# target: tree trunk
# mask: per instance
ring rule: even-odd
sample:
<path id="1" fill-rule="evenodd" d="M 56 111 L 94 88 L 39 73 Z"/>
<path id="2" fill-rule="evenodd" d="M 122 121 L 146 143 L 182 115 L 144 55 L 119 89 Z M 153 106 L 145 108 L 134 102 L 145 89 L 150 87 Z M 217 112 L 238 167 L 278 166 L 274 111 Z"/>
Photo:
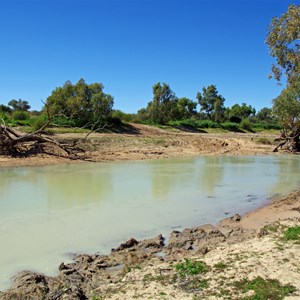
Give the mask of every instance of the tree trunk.
<path id="1" fill-rule="evenodd" d="M 27 156 L 31 154 L 44 153 L 57 156 L 63 157 L 67 157 L 73 159 L 77 159 L 80 153 L 84 153 L 83 149 L 77 146 L 80 141 L 78 141 L 71 143 L 63 143 L 58 141 L 52 137 L 45 134 L 44 130 L 38 130 L 33 133 L 20 133 L 5 125 L 0 125 L 0 155 L 6 155 L 15 157 L 18 156 Z"/>

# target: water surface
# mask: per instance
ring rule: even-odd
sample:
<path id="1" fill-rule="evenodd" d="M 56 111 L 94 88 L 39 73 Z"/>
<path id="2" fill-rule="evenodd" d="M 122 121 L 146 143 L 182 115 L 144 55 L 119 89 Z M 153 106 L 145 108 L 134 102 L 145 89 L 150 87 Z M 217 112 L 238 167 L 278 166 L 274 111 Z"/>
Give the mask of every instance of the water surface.
<path id="1" fill-rule="evenodd" d="M 27 269 L 54 275 L 60 262 L 70 260 L 70 254 L 81 252 L 93 253 L 97 252 L 104 253 L 130 237 L 145 238 L 161 233 L 167 235 L 171 230 L 208 223 L 215 223 L 229 214 L 243 213 L 264 204 L 268 198 L 278 194 L 285 194 L 299 187 L 300 160 L 296 157 L 198 157 L 193 158 L 117 163 L 91 163 L 75 165 L 41 167 L 35 168 L 14 168 L 0 169 L 0 289 L 7 287 L 11 276 L 20 270 Z"/>

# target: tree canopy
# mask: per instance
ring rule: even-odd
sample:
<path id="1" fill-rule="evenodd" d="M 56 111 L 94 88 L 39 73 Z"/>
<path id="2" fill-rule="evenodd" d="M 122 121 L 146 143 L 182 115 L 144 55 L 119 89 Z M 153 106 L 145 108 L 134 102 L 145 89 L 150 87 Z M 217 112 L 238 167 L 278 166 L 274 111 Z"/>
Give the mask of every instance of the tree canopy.
<path id="1" fill-rule="evenodd" d="M 241 120 L 255 115 L 256 111 L 251 105 L 247 105 L 246 103 L 242 103 L 242 105 L 236 104 L 234 104 L 231 108 L 227 108 L 226 111 L 227 119 L 238 118 Z"/>
<path id="2" fill-rule="evenodd" d="M 286 13 L 285 13 L 280 17 L 273 18 L 270 25 L 266 42 L 270 50 L 272 56 L 276 58 L 276 63 L 272 67 L 273 75 L 279 82 L 283 74 L 287 77 L 287 86 L 273 102 L 273 112 L 281 124 L 282 128 L 282 133 L 281 137 L 283 141 L 275 150 L 277 151 L 278 147 L 287 144 L 289 150 L 294 151 L 300 151 L 300 142 L 299 138 L 300 134 L 300 6 L 290 5 Z"/>
<path id="3" fill-rule="evenodd" d="M 50 111 L 51 115 L 55 115 L 62 116 L 75 121 L 76 126 L 84 126 L 88 124 L 98 124 L 106 122 L 111 118 L 113 103 L 113 98 L 111 95 L 103 93 L 103 85 L 100 83 L 87 84 L 82 78 L 74 86 L 69 80 L 61 87 L 56 88 L 46 100 L 46 106 Z"/>
<path id="4" fill-rule="evenodd" d="M 174 109 L 176 108 L 177 98 L 175 94 L 171 89 L 169 85 L 165 83 L 162 84 L 159 82 L 153 86 L 153 101 L 148 104 L 148 108 L 150 113 L 150 118 L 154 123 L 161 124 L 165 124 L 170 121 L 175 113 Z"/>
<path id="5" fill-rule="evenodd" d="M 12 100 L 8 102 L 8 106 L 13 107 L 11 108 L 15 111 L 28 111 L 31 107 L 28 102 L 28 101 L 20 99 L 16 100 L 17 99 L 12 99 Z"/>
<path id="6" fill-rule="evenodd" d="M 206 113 L 209 119 L 214 120 L 212 121 L 221 122 L 224 117 L 225 108 L 224 106 L 225 98 L 222 96 L 218 94 L 218 91 L 215 85 L 211 85 L 206 88 L 204 86 L 202 90 L 203 93 L 198 92 L 196 96 L 201 107 L 200 110 Z"/>
<path id="7" fill-rule="evenodd" d="M 291 83 L 300 80 L 300 6 L 294 5 L 290 5 L 287 12 L 280 17 L 273 18 L 269 27 L 266 42 L 270 50 L 270 54 L 276 59 L 276 63 L 272 67 L 272 72 L 275 79 L 280 81 L 282 74 L 286 75 L 289 83 Z"/>

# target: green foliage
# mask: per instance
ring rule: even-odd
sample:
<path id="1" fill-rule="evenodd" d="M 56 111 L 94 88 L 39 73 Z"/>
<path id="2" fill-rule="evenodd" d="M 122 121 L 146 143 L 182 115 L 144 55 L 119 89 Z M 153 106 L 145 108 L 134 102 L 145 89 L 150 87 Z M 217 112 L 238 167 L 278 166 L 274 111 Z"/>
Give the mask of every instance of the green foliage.
<path id="1" fill-rule="evenodd" d="M 221 122 L 224 118 L 225 109 L 224 104 L 225 100 L 222 96 L 218 94 L 218 91 L 215 85 L 211 85 L 206 88 L 204 86 L 202 90 L 203 93 L 198 92 L 196 96 L 201 107 L 200 110 L 206 113 L 209 119 L 214 121 L 217 122 Z"/>
<path id="2" fill-rule="evenodd" d="M 272 72 L 275 79 L 279 81 L 281 78 L 283 71 L 287 77 L 289 83 L 297 82 L 300 78 L 300 48 L 299 44 L 300 34 L 300 6 L 294 5 L 290 5 L 287 12 L 278 18 L 273 18 L 269 27 L 266 42 L 269 48 L 271 55 L 276 59 L 276 63 L 272 67 Z"/>
<path id="3" fill-rule="evenodd" d="M 256 131 L 269 130 L 280 130 L 282 128 L 279 124 L 273 123 L 255 123 L 253 124 L 252 125 L 252 129 Z"/>
<path id="4" fill-rule="evenodd" d="M 27 112 L 23 111 L 14 111 L 12 114 L 12 119 L 17 121 L 21 121 L 28 120 L 29 118 L 29 116 Z"/>
<path id="5" fill-rule="evenodd" d="M 28 111 L 31 107 L 28 102 L 28 101 L 20 99 L 16 100 L 14 99 L 10 101 L 9 100 L 8 105 L 13 108 L 14 111 Z"/>
<path id="6" fill-rule="evenodd" d="M 272 113 L 272 109 L 271 108 L 263 107 L 256 115 L 256 117 L 257 121 L 261 122 L 270 123 L 274 123 L 275 119 Z"/>
<path id="7" fill-rule="evenodd" d="M 202 120 L 197 122 L 197 127 L 200 128 L 220 128 L 220 125 L 217 123 L 213 121 L 209 120 Z"/>
<path id="8" fill-rule="evenodd" d="M 63 116 L 58 116 L 53 118 L 52 123 L 53 124 L 56 126 L 67 127 L 76 127 L 76 122 L 77 124 L 76 120 L 75 120 L 71 118 L 67 118 Z"/>
<path id="9" fill-rule="evenodd" d="M 209 269 L 205 262 L 192 260 L 188 259 L 184 259 L 186 260 L 182 263 L 179 263 L 175 265 L 175 269 L 176 269 L 180 276 L 193 275 L 201 273 L 205 273 L 208 272 Z"/>
<path id="10" fill-rule="evenodd" d="M 30 119 L 30 122 L 29 122 L 34 131 L 36 131 L 40 129 L 47 123 L 48 119 L 45 115 L 38 115 L 40 116 L 35 116 Z"/>
<path id="11" fill-rule="evenodd" d="M 7 114 L 11 113 L 12 111 L 10 107 L 2 104 L 0 104 L 0 113 Z"/>
<path id="12" fill-rule="evenodd" d="M 285 90 L 283 90 L 279 96 L 273 101 L 273 113 L 278 119 L 282 126 L 287 129 L 290 128 L 294 128 L 295 125 L 299 127 L 300 115 L 300 82 L 296 84 L 288 86 Z"/>
<path id="13" fill-rule="evenodd" d="M 288 86 L 273 102 L 273 112 L 275 116 L 277 116 L 278 120 L 282 127 L 282 135 L 286 140 L 290 150 L 292 151 L 296 151 L 300 150 L 300 142 L 299 138 L 300 134 L 300 81 Z"/>
<path id="14" fill-rule="evenodd" d="M 161 84 L 160 82 L 153 85 L 153 101 L 149 103 L 147 109 L 149 113 L 150 120 L 155 124 L 166 124 L 171 120 L 175 119 L 178 113 L 177 106 L 177 102 L 178 100 L 174 92 L 170 88 L 168 84 L 165 83 Z"/>
<path id="15" fill-rule="evenodd" d="M 240 126 L 239 124 L 231 122 L 225 122 L 221 124 L 223 129 L 225 129 L 229 131 L 239 132 L 241 131 Z"/>
<path id="16" fill-rule="evenodd" d="M 270 299 L 275 300 L 279 300 L 284 299 L 284 297 L 294 292 L 295 292 L 296 288 L 291 285 L 281 285 L 278 280 L 269 279 L 265 279 L 258 277 L 250 281 L 247 279 L 235 283 L 236 288 L 237 288 L 243 292 L 247 292 L 252 290 L 256 293 L 252 296 L 245 297 L 241 299 L 248 300 L 268 300 Z"/>
<path id="17" fill-rule="evenodd" d="M 108 121 L 112 114 L 113 100 L 112 96 L 103 92 L 103 85 L 99 83 L 86 84 L 84 80 L 80 79 L 74 86 L 69 80 L 61 87 L 56 88 L 47 99 L 46 104 L 52 116 L 63 116 L 69 120 L 73 120 L 77 126 L 83 126 L 90 123 L 91 125 L 104 123 Z"/>
<path id="18" fill-rule="evenodd" d="M 252 130 L 252 125 L 249 119 L 247 117 L 245 120 L 244 118 L 240 124 L 241 128 L 245 130 L 249 130 L 248 131 Z"/>
<path id="19" fill-rule="evenodd" d="M 171 121 L 167 124 L 173 126 L 177 126 L 190 127 L 195 129 L 195 130 L 199 129 L 216 128 L 221 128 L 221 125 L 213 121 L 209 120 L 202 120 L 189 119 L 185 120 Z"/>
<path id="20" fill-rule="evenodd" d="M 127 122 L 131 122 L 136 118 L 136 114 L 129 114 L 124 112 L 120 110 L 113 110 L 112 114 L 112 118 L 116 118 L 120 120 L 121 121 Z"/>
<path id="21" fill-rule="evenodd" d="M 284 238 L 287 240 L 289 240 L 300 241 L 300 226 L 296 226 L 294 227 L 289 228 L 282 234 L 284 234 Z"/>
<path id="22" fill-rule="evenodd" d="M 191 118 L 197 114 L 196 110 L 197 104 L 197 103 L 185 97 L 181 98 L 179 98 L 177 102 L 177 111 L 178 115 L 177 116 L 176 115 L 177 119 L 183 120 Z"/>
<path id="23" fill-rule="evenodd" d="M 236 104 L 231 107 L 226 109 L 226 117 L 229 119 L 235 117 L 237 117 L 241 119 L 245 119 L 255 115 L 256 111 L 251 105 L 247 105 L 246 103 L 242 103 L 242 105 Z"/>

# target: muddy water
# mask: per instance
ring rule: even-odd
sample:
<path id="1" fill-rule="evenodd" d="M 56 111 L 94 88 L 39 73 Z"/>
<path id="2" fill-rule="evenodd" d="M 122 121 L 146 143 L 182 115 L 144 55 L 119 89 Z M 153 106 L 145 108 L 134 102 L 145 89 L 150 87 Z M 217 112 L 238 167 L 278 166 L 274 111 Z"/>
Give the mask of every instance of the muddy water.
<path id="1" fill-rule="evenodd" d="M 18 168 L 0 169 L 0 290 L 9 286 L 9 278 L 16 272 L 26 269 L 45 273 L 50 275 L 55 273 L 60 262 L 69 260 L 72 253 L 84 252 L 91 253 L 104 253 L 130 237 L 145 238 L 161 233 L 168 234 L 171 230 L 206 223 L 214 223 L 230 214 L 246 212 L 262 205 L 269 198 L 275 195 L 287 193 L 300 186 L 300 160 L 293 157 L 200 157 L 194 158 L 118 163 L 108 163 L 55 166 L 36 168 Z"/>

